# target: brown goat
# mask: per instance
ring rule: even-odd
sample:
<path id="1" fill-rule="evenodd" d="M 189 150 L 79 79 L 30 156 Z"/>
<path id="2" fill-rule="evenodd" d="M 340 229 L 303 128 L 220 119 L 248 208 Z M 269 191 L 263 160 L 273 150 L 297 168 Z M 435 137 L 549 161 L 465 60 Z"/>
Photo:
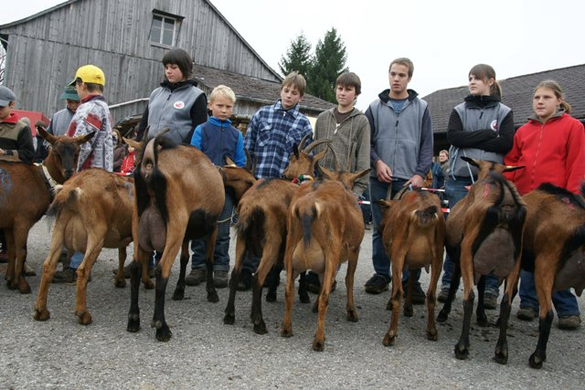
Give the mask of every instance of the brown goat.
<path id="1" fill-rule="evenodd" d="M 316 146 L 330 141 L 317 141 L 305 147 L 307 136 L 305 136 L 298 145 L 293 146 L 294 153 L 289 157 L 289 164 L 283 174 L 286 180 L 274 179 L 262 179 L 249 189 L 239 202 L 238 209 L 238 221 L 236 225 L 237 236 L 236 245 L 236 258 L 230 281 L 230 293 L 228 302 L 225 310 L 224 323 L 232 325 L 235 321 L 235 297 L 244 259 L 246 255 L 261 257 L 253 282 L 253 300 L 251 314 L 251 320 L 254 325 L 254 332 L 261 334 L 267 333 L 266 326 L 263 319 L 261 307 L 262 289 L 267 276 L 271 273 L 275 275 L 273 279 L 277 279 L 283 267 L 284 246 L 287 233 L 286 222 L 287 211 L 293 196 L 300 187 L 289 180 L 312 176 L 317 162 L 325 156 L 325 151 L 313 156 L 309 153 Z M 267 297 L 267 301 L 275 301 L 278 280 L 271 280 Z M 299 293 L 301 301 L 308 302 L 310 298 L 303 288 Z"/>
<path id="2" fill-rule="evenodd" d="M 552 291 L 574 288 L 578 296 L 582 294 L 585 284 L 585 198 L 585 183 L 582 187 L 582 196 L 571 193 L 564 189 L 548 184 L 543 184 L 535 190 L 525 195 L 524 199 L 527 205 L 527 215 L 524 232 L 523 260 L 522 265 L 523 269 L 534 272 L 535 285 L 540 307 L 539 332 L 539 339 L 535 350 L 529 358 L 529 365 L 533 368 L 541 368 L 543 363 L 546 359 L 546 349 L 554 316 L 552 305 Z"/>
<path id="3" fill-rule="evenodd" d="M 397 194 L 395 200 L 385 201 L 380 201 L 384 215 L 381 225 L 381 232 L 385 248 L 392 265 L 392 292 L 388 307 L 392 307 L 392 317 L 390 326 L 383 340 L 385 346 L 394 345 L 395 339 L 398 333 L 398 324 L 400 305 L 404 293 L 401 281 L 403 269 L 417 270 L 424 267 L 427 271 L 431 265 L 431 278 L 427 293 L 427 338 L 434 341 L 438 340 L 438 333 L 435 325 L 434 312 L 436 301 L 436 287 L 442 269 L 445 231 L 445 221 L 441 208 L 441 203 L 437 196 L 426 191 L 407 191 L 403 190 Z M 404 310 L 404 315 L 411 318 L 413 314 L 412 300 L 413 282 L 414 275 L 410 275 L 408 289 L 409 293 L 406 299 Z"/>
<path id="4" fill-rule="evenodd" d="M 204 154 L 194 147 L 176 144 L 160 135 L 145 145 L 141 161 L 137 166 L 135 172 L 136 203 L 133 215 L 133 233 L 135 252 L 131 270 L 131 281 L 132 291 L 127 330 L 136 333 L 140 327 L 138 300 L 140 269 L 148 254 L 154 250 L 162 253 L 162 257 L 155 270 L 156 280 L 155 307 L 152 324 L 156 329 L 156 338 L 160 341 L 168 341 L 172 334 L 165 319 L 164 310 L 166 288 L 172 265 L 178 252 L 182 247 L 180 273 L 173 299 L 178 300 L 184 298 L 186 266 L 189 260 L 188 244 L 190 239 L 207 238 L 206 264 L 207 268 L 207 279 L 206 288 L 208 301 L 215 302 L 219 300 L 213 281 L 213 255 L 217 230 L 217 219 L 221 212 L 224 202 L 224 191 L 222 178 L 218 170 Z"/>
<path id="5" fill-rule="evenodd" d="M 523 167 L 510 167 L 488 161 L 476 161 L 465 157 L 461 158 L 479 168 L 478 179 L 471 187 L 468 194 L 454 206 L 446 222 L 446 248 L 454 263 L 454 270 L 448 298 L 438 317 L 439 323 L 447 319 L 460 276 L 462 276 L 464 288 L 463 297 L 464 316 L 462 330 L 459 342 L 455 346 L 455 354 L 458 359 L 466 359 L 469 352 L 469 332 L 474 300 L 473 284 L 478 285 L 478 296 L 477 321 L 480 326 L 488 326 L 483 303 L 485 284 L 485 276 L 491 273 L 495 274 L 499 280 L 506 279 L 505 292 L 501 302 L 499 322 L 500 333 L 495 352 L 494 361 L 506 365 L 508 356 L 507 335 L 507 328 L 511 307 L 511 302 L 515 293 L 520 269 L 520 258 L 522 247 L 522 231 L 526 215 L 526 206 L 513 183 L 506 180 L 500 173 L 516 170 Z"/>
<path id="6" fill-rule="evenodd" d="M 363 218 L 356 197 L 350 190 L 357 179 L 367 174 L 370 170 L 354 173 L 336 173 L 320 168 L 325 175 L 325 180 L 303 184 L 295 195 L 288 212 L 287 219 L 288 233 L 284 260 L 287 276 L 287 282 L 285 296 L 285 311 L 281 334 L 284 338 L 293 336 L 291 319 L 294 291 L 294 282 L 299 273 L 311 269 L 318 274 L 321 282 L 321 288 L 316 305 L 319 315 L 318 324 L 312 345 L 314 351 L 323 351 L 325 342 L 325 318 L 332 285 L 339 265 L 348 260 L 348 267 L 345 280 L 347 292 L 347 321 L 357 322 L 358 318 L 353 295 L 354 274 L 356 270 L 360 247 L 365 229 Z M 343 181 L 326 179 L 343 176 Z"/>
<path id="7" fill-rule="evenodd" d="M 93 266 L 103 247 L 110 248 L 118 248 L 119 256 L 119 265 L 115 283 L 116 287 L 124 287 L 123 265 L 127 255 L 126 248 L 132 240 L 132 217 L 134 201 L 134 180 L 130 177 L 125 177 L 99 169 L 88 169 L 77 174 L 59 189 L 48 213 L 56 213 L 56 221 L 52 235 L 50 252 L 46 260 L 36 303 L 34 318 L 42 321 L 50 319 L 50 313 L 47 308 L 47 298 L 49 286 L 54 276 L 63 245 L 69 253 L 78 252 L 86 253 L 77 271 L 77 299 L 75 312 L 79 323 L 83 325 L 91 324 L 92 318 L 86 306 L 87 281 Z M 147 273 L 147 267 L 143 267 L 142 276 L 144 285 L 148 288 L 152 288 L 153 284 Z"/>
<path id="8" fill-rule="evenodd" d="M 56 137 L 40 128 L 38 133 L 52 145 L 46 158 L 41 165 L 32 165 L 10 161 L 0 161 L 0 229 L 4 229 L 8 248 L 8 265 L 5 277 L 9 289 L 17 289 L 22 293 L 30 293 L 31 289 L 24 275 L 24 264 L 26 256 L 26 245 L 30 229 L 47 211 L 53 196 L 53 189 L 56 184 L 62 184 L 73 175 L 76 169 L 80 145 L 94 137 L 94 133 L 74 138 L 64 136 Z"/>

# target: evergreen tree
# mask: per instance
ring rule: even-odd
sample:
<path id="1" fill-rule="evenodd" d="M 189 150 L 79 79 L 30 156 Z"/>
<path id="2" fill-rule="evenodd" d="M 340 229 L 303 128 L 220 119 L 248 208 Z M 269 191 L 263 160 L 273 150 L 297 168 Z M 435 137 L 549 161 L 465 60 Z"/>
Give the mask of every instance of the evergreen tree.
<path id="1" fill-rule="evenodd" d="M 349 69 L 345 68 L 347 57 L 345 45 L 337 33 L 336 29 L 333 28 L 326 33 L 323 41 L 319 40 L 316 46 L 315 53 L 315 58 L 310 73 L 310 79 L 307 80 L 307 92 L 315 96 L 333 103 L 336 103 L 335 92 L 335 83 L 338 76 Z"/>
<path id="2" fill-rule="evenodd" d="M 296 39 L 291 42 L 291 46 L 287 51 L 286 56 L 282 56 L 278 65 L 282 74 L 285 76 L 294 71 L 297 71 L 307 79 L 312 66 L 311 45 L 302 32 Z"/>

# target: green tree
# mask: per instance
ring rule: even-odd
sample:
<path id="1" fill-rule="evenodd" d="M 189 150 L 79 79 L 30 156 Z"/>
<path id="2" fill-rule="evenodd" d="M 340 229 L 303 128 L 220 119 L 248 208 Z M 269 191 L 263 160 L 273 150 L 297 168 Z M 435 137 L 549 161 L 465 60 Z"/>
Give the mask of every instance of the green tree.
<path id="1" fill-rule="evenodd" d="M 297 71 L 307 78 L 312 66 L 311 45 L 303 33 L 301 33 L 296 39 L 291 42 L 291 45 L 285 56 L 283 55 L 278 65 L 282 74 L 286 76 L 293 71 Z"/>
<path id="2" fill-rule="evenodd" d="M 311 70 L 309 73 L 310 78 L 307 82 L 307 92 L 315 96 L 333 103 L 336 103 L 335 92 L 335 83 L 338 76 L 349 69 L 345 67 L 347 58 L 345 44 L 338 35 L 336 29 L 333 28 L 326 33 L 323 41 L 319 40 L 315 49 L 315 56 Z"/>

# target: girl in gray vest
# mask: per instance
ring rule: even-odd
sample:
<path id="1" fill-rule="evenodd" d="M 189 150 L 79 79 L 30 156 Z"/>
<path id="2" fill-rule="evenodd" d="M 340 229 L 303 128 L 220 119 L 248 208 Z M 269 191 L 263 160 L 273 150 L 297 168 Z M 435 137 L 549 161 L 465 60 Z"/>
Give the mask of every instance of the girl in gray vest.
<path id="1" fill-rule="evenodd" d="M 450 153 L 450 172 L 446 181 L 446 194 L 451 208 L 463 198 L 468 192 L 466 187 L 471 185 L 477 178 L 477 169 L 459 158 L 465 156 L 478 160 L 484 160 L 502 163 L 504 155 L 512 148 L 515 129 L 512 110 L 501 102 L 501 88 L 496 79 L 495 71 L 490 65 L 478 64 L 471 69 L 468 76 L 470 93 L 461 104 L 457 105 L 452 112 L 448 123 L 447 136 L 448 140 L 451 144 Z M 489 275 L 486 280 L 486 287 L 484 297 L 484 305 L 486 309 L 495 309 L 497 305 L 497 300 L 499 289 L 496 276 Z M 453 271 L 453 263 L 449 256 L 445 258 L 441 292 L 437 299 L 442 302 L 446 300 Z"/>

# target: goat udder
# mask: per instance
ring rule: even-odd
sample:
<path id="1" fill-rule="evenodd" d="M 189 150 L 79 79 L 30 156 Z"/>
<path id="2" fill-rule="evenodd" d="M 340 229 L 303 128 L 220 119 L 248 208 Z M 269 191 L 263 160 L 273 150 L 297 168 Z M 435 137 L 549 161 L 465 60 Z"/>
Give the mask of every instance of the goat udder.
<path id="1" fill-rule="evenodd" d="M 140 217 L 138 236 L 139 243 L 142 248 L 147 251 L 151 251 L 155 250 L 159 252 L 162 252 L 164 248 L 166 240 L 166 224 L 160 212 L 156 207 L 150 206 L 143 213 Z"/>
<path id="2" fill-rule="evenodd" d="M 498 278 L 504 278 L 511 272 L 514 266 L 514 243 L 510 234 L 507 230 L 501 229 L 496 229 L 490 235 L 483 240 L 475 254 L 473 260 L 475 273 L 481 275 L 486 275 L 493 272 Z"/>

